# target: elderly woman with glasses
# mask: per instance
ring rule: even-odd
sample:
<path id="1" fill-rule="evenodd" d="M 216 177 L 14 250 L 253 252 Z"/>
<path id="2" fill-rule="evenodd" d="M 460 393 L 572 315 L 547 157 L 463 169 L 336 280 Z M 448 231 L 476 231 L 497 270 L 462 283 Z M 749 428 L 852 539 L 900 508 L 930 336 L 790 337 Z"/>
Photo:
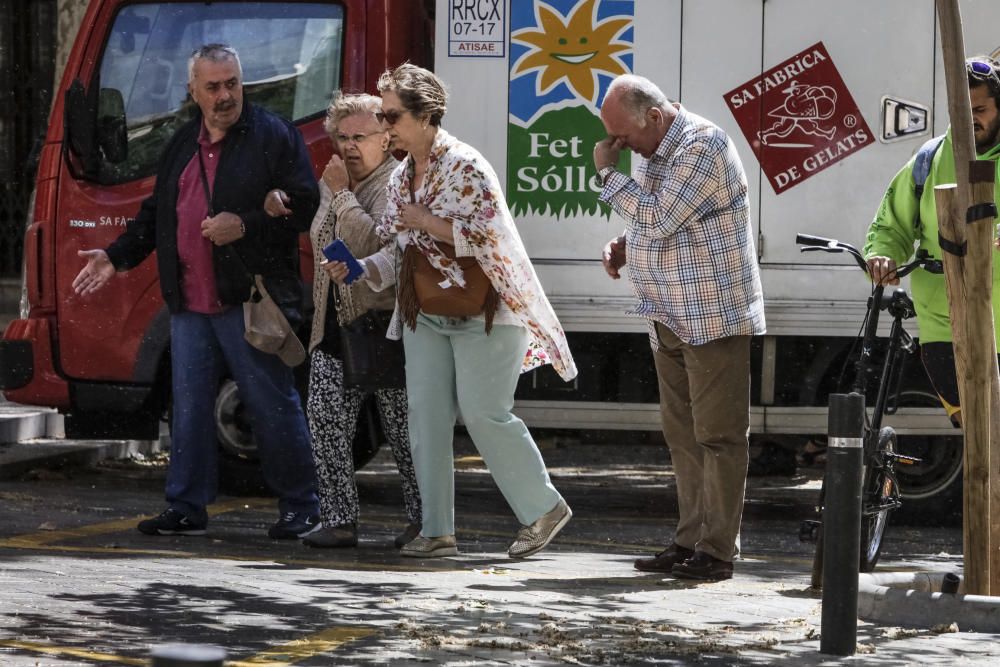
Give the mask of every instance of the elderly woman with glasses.
<path id="1" fill-rule="evenodd" d="M 519 373 L 549 362 L 565 381 L 574 378 L 576 369 L 563 332 L 530 263 L 492 167 L 474 148 L 454 138 L 441 127 L 447 96 L 443 83 L 431 72 L 407 63 L 382 75 L 377 85 L 382 96 L 381 117 L 395 149 L 409 154 L 390 177 L 387 208 L 378 229 L 388 246 L 363 261 L 368 282 L 379 289 L 395 284 L 399 295 L 390 335 L 402 333 L 405 349 L 410 432 L 417 478 L 423 501 L 422 532 L 400 552 L 413 558 L 455 555 L 453 433 L 458 412 L 504 497 L 523 526 L 508 549 L 510 557 L 528 557 L 546 546 L 571 517 L 571 510 L 553 486 L 540 453 L 524 423 L 511 413 Z M 462 287 L 479 269 L 489 281 L 489 291 L 478 316 L 450 317 L 425 312 L 408 266 L 418 262 L 399 259 L 417 252 L 430 267 L 433 283 Z M 338 262 L 333 276 L 337 281 L 346 275 L 346 266 Z"/>
<path id="2" fill-rule="evenodd" d="M 345 386 L 338 329 L 372 309 L 391 312 L 395 301 L 394 290 L 374 291 L 362 281 L 330 285 L 331 262 L 317 262 L 313 286 L 314 314 L 309 346 L 311 362 L 307 408 L 320 491 L 322 529 L 302 539 L 305 544 L 315 547 L 352 547 L 357 545 L 357 524 L 360 512 L 353 464 L 352 445 L 365 393 Z M 356 257 L 377 252 L 381 244 L 375 229 L 386 208 L 386 184 L 398 163 L 389 152 L 389 136 L 375 116 L 380 112 L 380 99 L 371 95 L 335 93 L 324 126 L 338 148 L 325 169 L 320 183 L 321 203 L 309 230 L 315 259 L 323 257 L 322 250 L 334 239 L 341 239 Z M 407 424 L 407 390 L 388 388 L 374 391 L 383 426 L 395 457 L 402 482 L 408 526 L 394 542 L 399 548 L 417 536 L 420 530 L 421 504 L 411 456 Z M 294 204 L 280 191 L 270 192 L 265 208 L 271 216 L 288 215 Z"/>

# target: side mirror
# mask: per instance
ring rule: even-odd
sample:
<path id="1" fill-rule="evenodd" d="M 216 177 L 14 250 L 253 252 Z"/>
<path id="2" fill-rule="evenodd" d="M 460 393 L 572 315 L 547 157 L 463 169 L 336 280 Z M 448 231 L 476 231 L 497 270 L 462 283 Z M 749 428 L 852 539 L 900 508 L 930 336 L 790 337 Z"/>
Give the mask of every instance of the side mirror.
<path id="1" fill-rule="evenodd" d="M 97 89 L 95 85 L 85 88 L 79 79 L 75 79 L 65 93 L 64 102 L 64 147 L 76 160 L 69 163 L 75 176 L 92 180 L 96 177 L 98 170 L 98 157 L 96 132 L 97 98 Z"/>
<path id="2" fill-rule="evenodd" d="M 128 158 L 128 141 L 124 101 L 120 91 L 112 88 L 101 88 L 98 99 L 97 122 L 97 143 L 107 161 L 116 164 L 123 162 Z"/>

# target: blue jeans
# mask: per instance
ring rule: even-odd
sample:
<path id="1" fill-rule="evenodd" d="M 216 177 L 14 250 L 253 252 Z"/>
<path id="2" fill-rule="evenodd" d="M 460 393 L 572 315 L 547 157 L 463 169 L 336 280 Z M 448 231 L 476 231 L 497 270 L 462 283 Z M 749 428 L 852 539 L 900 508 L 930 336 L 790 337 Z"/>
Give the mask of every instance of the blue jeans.
<path id="1" fill-rule="evenodd" d="M 244 341 L 243 310 L 240 306 L 215 315 L 184 312 L 171 315 L 171 342 L 173 398 L 171 455 L 166 484 L 166 499 L 170 507 L 196 520 L 206 520 L 206 506 L 214 501 L 217 493 L 218 450 L 214 408 L 219 383 L 226 368 L 236 384 L 249 416 L 266 481 L 278 495 L 280 512 L 304 512 L 318 515 L 316 480 L 307 425 L 291 369 L 276 356 L 261 352 Z"/>

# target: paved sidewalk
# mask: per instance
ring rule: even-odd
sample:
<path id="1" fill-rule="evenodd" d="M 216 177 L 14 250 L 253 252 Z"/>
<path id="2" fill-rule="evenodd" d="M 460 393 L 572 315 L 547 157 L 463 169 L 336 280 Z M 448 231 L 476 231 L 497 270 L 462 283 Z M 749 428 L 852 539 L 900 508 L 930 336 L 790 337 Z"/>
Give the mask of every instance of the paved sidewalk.
<path id="1" fill-rule="evenodd" d="M 819 654 L 820 598 L 808 586 L 811 546 L 797 542 L 797 525 L 815 496 L 816 476 L 751 479 L 743 532 L 744 554 L 731 581 L 703 584 L 642 574 L 631 568 L 634 557 L 659 550 L 676 506 L 670 470 L 660 447 L 620 445 L 545 447 L 554 482 L 574 508 L 575 517 L 549 550 L 524 561 L 507 559 L 505 550 L 518 526 L 474 453 L 466 447 L 458 452 L 457 507 L 460 557 L 430 560 L 404 559 L 389 545 L 401 522 L 398 481 L 387 450 L 358 475 L 362 498 L 361 547 L 328 551 L 268 540 L 263 533 L 275 516 L 274 499 L 220 499 L 205 538 L 149 538 L 134 531 L 136 517 L 162 507 L 162 471 L 107 467 L 68 473 L 65 478 L 0 483 L 0 665 L 143 664 L 151 644 L 179 641 L 225 645 L 234 667 L 245 665 L 566 665 L 786 664 L 791 665 L 997 664 L 1000 635 L 954 632 L 951 627 L 910 629 L 859 623 L 858 656 L 842 659 Z M 958 528 L 891 527 L 880 571 L 959 568 L 961 536 Z"/>
<path id="2" fill-rule="evenodd" d="M 231 659 L 247 661 L 274 646 L 331 641 L 328 652 L 286 664 L 315 665 L 379 664 L 416 665 L 694 664 L 821 665 L 845 661 L 819 654 L 819 602 L 808 589 L 802 562 L 772 557 L 742 561 L 737 580 L 701 585 L 634 574 L 626 557 L 581 551 L 565 543 L 557 552 L 524 562 L 513 562 L 493 550 L 430 563 L 406 563 L 369 544 L 360 549 L 365 558 L 251 560 L 227 564 L 198 557 L 149 559 L 138 565 L 125 557 L 109 560 L 100 571 L 81 576 L 87 565 L 76 557 L 41 555 L 17 563 L 17 574 L 0 573 L 8 609 L 17 611 L 17 623 L 4 622 L 0 642 L 0 664 L 37 665 L 36 651 L 16 649 L 40 645 L 39 638 L 75 645 L 91 654 L 141 659 L 152 638 L 225 644 Z M 848 662 L 864 665 L 936 664 L 997 664 L 997 636 L 861 625 L 857 657 Z M 191 583 L 191 570 L 216 572 L 214 585 Z M 64 592 L 69 579 L 76 593 Z M 41 664 L 94 664 L 56 661 Z"/>

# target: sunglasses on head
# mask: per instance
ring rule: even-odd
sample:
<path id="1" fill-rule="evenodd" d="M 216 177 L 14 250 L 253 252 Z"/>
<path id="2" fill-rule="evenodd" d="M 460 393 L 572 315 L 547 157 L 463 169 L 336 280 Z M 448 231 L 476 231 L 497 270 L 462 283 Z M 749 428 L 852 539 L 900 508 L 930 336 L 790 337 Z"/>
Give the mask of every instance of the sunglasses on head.
<path id="1" fill-rule="evenodd" d="M 391 110 L 376 112 L 375 116 L 378 122 L 383 123 L 384 122 L 391 126 L 397 123 L 405 112 L 400 110 L 390 109 Z"/>
<path id="2" fill-rule="evenodd" d="M 1000 79 L 993 64 L 987 61 L 975 59 L 971 59 L 966 62 L 967 72 L 977 79 L 988 79 L 1000 88 Z"/>

